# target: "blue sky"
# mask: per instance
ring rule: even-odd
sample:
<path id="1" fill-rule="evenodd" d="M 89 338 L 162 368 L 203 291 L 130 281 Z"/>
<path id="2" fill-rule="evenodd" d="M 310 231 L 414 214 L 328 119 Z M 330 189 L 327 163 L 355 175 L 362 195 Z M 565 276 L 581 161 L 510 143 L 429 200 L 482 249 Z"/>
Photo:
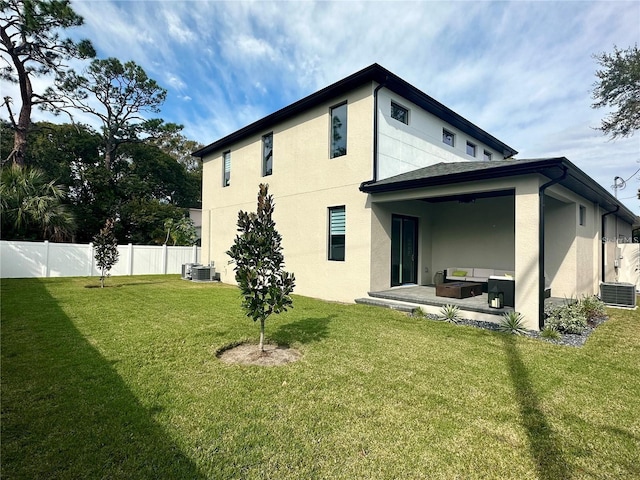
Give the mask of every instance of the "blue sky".
<path id="1" fill-rule="evenodd" d="M 611 192 L 615 175 L 629 180 L 619 196 L 636 215 L 640 213 L 636 192 L 640 184 L 640 132 L 629 138 L 612 141 L 594 129 L 606 111 L 592 109 L 590 95 L 597 66 L 592 54 L 640 44 L 640 2 L 511 2 L 301 1 L 297 2 L 125 1 L 72 0 L 72 6 L 85 20 L 85 25 L 74 30 L 74 36 L 91 38 L 100 57 L 113 56 L 138 63 L 169 92 L 160 116 L 168 121 L 183 123 L 186 136 L 206 144 L 371 64 L 377 62 L 519 151 L 518 158 L 565 156 Z"/>

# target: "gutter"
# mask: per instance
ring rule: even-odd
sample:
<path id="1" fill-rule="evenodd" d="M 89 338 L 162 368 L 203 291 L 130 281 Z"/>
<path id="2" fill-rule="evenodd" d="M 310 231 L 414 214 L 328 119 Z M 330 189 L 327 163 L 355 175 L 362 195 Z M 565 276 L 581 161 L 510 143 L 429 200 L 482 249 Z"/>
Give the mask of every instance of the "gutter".
<path id="1" fill-rule="evenodd" d="M 567 177 L 568 169 L 565 165 L 562 165 L 563 173 L 560 177 L 553 179 L 539 187 L 539 259 L 538 263 L 539 275 L 539 281 L 538 296 L 539 300 L 538 313 L 538 326 L 541 331 L 544 326 L 544 311 L 545 289 L 545 273 L 544 269 L 545 259 L 545 250 L 544 205 L 544 193 L 547 188 L 562 181 Z"/>
<path id="2" fill-rule="evenodd" d="M 387 75 L 384 81 L 377 86 L 374 90 L 373 94 L 374 98 L 374 111 L 373 134 L 373 174 L 371 183 L 376 182 L 378 177 L 377 172 L 378 174 L 378 92 L 381 88 L 385 87 L 389 77 Z"/>
<path id="3" fill-rule="evenodd" d="M 617 213 L 620 209 L 620 205 L 616 205 L 615 210 L 602 214 L 601 231 L 602 242 L 601 251 L 601 276 L 602 282 L 606 282 L 605 271 L 605 263 L 606 247 L 605 238 L 606 216 Z"/>

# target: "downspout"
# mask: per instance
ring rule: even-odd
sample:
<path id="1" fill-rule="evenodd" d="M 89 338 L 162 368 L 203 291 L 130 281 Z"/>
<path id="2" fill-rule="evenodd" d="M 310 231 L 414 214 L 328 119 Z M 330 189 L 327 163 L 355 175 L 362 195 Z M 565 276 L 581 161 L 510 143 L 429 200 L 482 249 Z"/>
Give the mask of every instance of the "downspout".
<path id="1" fill-rule="evenodd" d="M 388 79 L 388 75 L 384 82 L 380 84 L 375 88 L 373 93 L 374 99 L 374 112 L 373 135 L 373 170 L 372 183 L 377 181 L 378 177 L 378 91 L 385 86 Z"/>
<path id="2" fill-rule="evenodd" d="M 542 330 L 544 326 L 544 312 L 545 290 L 545 273 L 544 269 L 545 259 L 545 246 L 544 193 L 547 188 L 567 178 L 568 168 L 563 165 L 563 175 L 544 184 L 539 189 L 539 260 L 538 264 L 539 274 L 539 300 L 538 325 L 540 330 Z"/>
<path id="3" fill-rule="evenodd" d="M 605 235 L 606 221 L 605 217 L 609 215 L 617 213 L 621 207 L 617 204 L 615 210 L 606 213 L 602 215 L 601 231 L 602 243 L 601 250 L 602 248 L 601 269 L 601 276 L 602 282 L 606 282 L 605 269 L 605 260 L 606 250 Z"/>

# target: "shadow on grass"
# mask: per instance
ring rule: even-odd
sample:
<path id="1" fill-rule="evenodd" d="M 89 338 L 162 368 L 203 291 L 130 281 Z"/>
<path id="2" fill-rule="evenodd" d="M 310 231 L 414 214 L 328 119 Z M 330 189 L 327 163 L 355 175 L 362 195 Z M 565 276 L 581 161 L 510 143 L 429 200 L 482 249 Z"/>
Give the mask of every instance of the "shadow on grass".
<path id="1" fill-rule="evenodd" d="M 528 439 L 530 454 L 535 464 L 540 479 L 547 480 L 567 479 L 571 478 L 571 471 L 562 455 L 561 446 L 553 430 L 540 406 L 540 402 L 525 366 L 518 351 L 513 335 L 503 334 L 502 337 L 506 354 L 509 371 L 515 394 L 519 407 L 522 425 L 525 429 Z"/>
<path id="2" fill-rule="evenodd" d="M 3 283 L 2 322 L 2 414 L 1 474 L 3 478 L 181 478 L 198 479 L 203 477 L 193 462 L 185 456 L 153 416 L 162 413 L 162 406 L 151 405 L 147 410 L 138 400 L 112 366 L 75 327 L 40 281 L 27 281 L 20 284 Z"/>
<path id="3" fill-rule="evenodd" d="M 329 334 L 328 325 L 336 316 L 335 314 L 320 318 L 305 318 L 289 324 L 281 325 L 271 337 L 280 344 L 290 345 L 294 342 L 298 342 L 304 344 L 315 342 L 325 339 Z"/>

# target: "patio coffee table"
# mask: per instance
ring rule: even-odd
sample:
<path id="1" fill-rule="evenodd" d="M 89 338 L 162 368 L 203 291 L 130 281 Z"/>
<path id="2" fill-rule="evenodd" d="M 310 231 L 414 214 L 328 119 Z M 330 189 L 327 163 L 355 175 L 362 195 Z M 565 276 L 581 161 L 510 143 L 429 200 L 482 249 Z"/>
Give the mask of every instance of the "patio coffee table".
<path id="1" fill-rule="evenodd" d="M 481 283 L 465 282 L 454 282 L 452 283 L 443 283 L 436 286 L 436 296 L 461 299 L 482 295 L 483 287 Z"/>

